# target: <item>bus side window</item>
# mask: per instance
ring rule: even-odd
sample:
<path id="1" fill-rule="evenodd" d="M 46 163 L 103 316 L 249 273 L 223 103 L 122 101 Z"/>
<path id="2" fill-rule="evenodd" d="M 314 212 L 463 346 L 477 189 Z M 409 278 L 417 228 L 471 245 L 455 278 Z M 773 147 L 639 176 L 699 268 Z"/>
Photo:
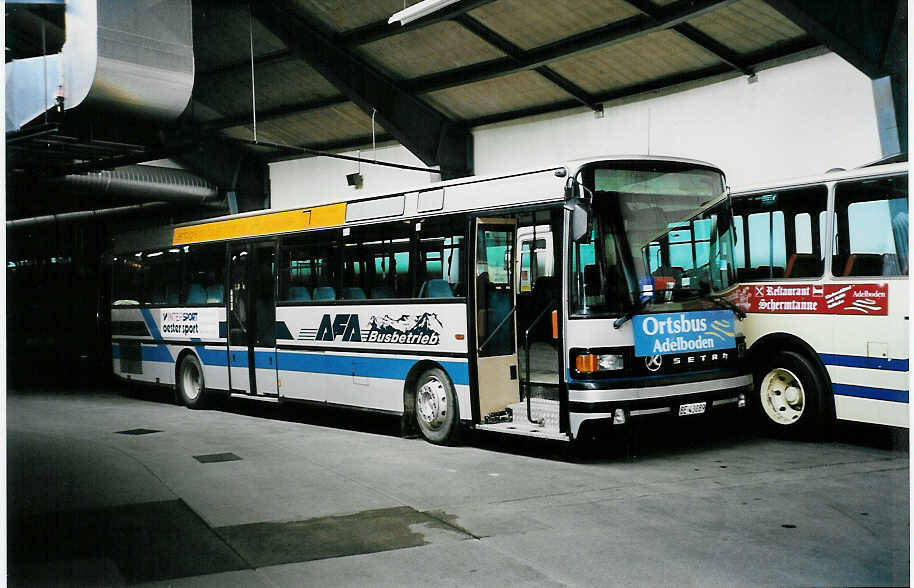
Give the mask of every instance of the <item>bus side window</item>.
<path id="1" fill-rule="evenodd" d="M 181 303 L 188 305 L 199 305 L 211 303 L 219 303 L 223 302 L 225 258 L 225 244 L 212 244 L 191 245 L 185 247 L 182 282 L 182 292 Z"/>
<path id="2" fill-rule="evenodd" d="M 113 286 L 112 296 L 113 304 L 119 306 L 124 305 L 139 304 L 142 299 L 148 268 L 142 252 L 118 255 L 114 257 L 112 270 L 113 280 Z"/>
<path id="3" fill-rule="evenodd" d="M 147 252 L 144 256 L 148 265 L 148 270 L 143 288 L 144 302 L 148 304 L 157 304 L 178 305 L 180 301 L 181 277 L 181 250 L 176 248 Z"/>
<path id="4" fill-rule="evenodd" d="M 418 241 L 418 251 L 416 276 L 417 298 L 448 298 L 466 296 L 466 276 L 464 222 L 462 218 L 431 219 L 423 221 Z"/>
<path id="5" fill-rule="evenodd" d="M 342 264 L 341 287 L 338 293 L 338 299 L 358 300 L 367 298 L 365 286 L 365 263 L 362 258 L 363 251 L 361 243 L 357 242 L 353 242 L 345 243 L 341 249 L 342 255 Z"/>
<path id="6" fill-rule="evenodd" d="M 819 277 L 823 274 L 825 249 L 824 245 L 825 213 L 827 202 L 827 188 L 823 185 L 783 191 L 775 193 L 754 195 L 738 198 L 734 203 L 737 240 L 735 251 L 737 274 L 740 281 Z"/>
<path id="7" fill-rule="evenodd" d="M 353 288 L 344 293 L 349 297 L 364 295 L 365 299 L 379 300 L 405 298 L 411 297 L 410 264 L 410 236 L 415 230 L 411 223 L 398 222 L 364 227 L 353 227 L 348 243 L 357 243 L 358 246 L 354 252 L 350 246 L 345 250 L 343 286 Z"/>
<path id="8" fill-rule="evenodd" d="M 832 273 L 837 276 L 891 276 L 908 274 L 908 202 L 906 177 L 899 176 L 880 180 L 850 181 L 838 184 L 835 194 L 836 230 L 836 247 L 832 261 Z"/>
<path id="9" fill-rule="evenodd" d="M 286 238 L 281 245 L 281 262 L 279 274 L 279 291 L 276 300 L 296 302 L 307 302 L 320 299 L 335 299 L 337 295 L 337 269 L 335 265 L 336 247 L 336 231 L 325 231 L 313 235 L 309 234 Z"/>

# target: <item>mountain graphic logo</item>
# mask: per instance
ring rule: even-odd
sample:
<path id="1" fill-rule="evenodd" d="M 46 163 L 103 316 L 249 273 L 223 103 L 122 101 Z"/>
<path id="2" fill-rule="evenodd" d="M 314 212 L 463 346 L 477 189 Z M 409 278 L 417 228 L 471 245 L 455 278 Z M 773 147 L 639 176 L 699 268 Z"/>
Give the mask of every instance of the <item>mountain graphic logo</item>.
<path id="1" fill-rule="evenodd" d="M 436 313 L 425 312 L 420 315 L 403 314 L 395 318 L 387 314 L 380 317 L 374 315 L 369 321 L 369 328 L 367 332 L 367 342 L 373 342 L 424 345 L 437 345 L 440 340 L 440 332 L 443 326 Z"/>

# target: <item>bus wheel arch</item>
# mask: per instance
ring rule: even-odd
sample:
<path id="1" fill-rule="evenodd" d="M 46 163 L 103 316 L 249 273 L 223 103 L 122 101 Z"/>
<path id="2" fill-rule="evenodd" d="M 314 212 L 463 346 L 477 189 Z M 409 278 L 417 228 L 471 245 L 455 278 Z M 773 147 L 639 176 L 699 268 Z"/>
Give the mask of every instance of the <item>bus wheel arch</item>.
<path id="1" fill-rule="evenodd" d="M 793 335 L 782 333 L 772 333 L 755 342 L 750 349 L 749 360 L 753 370 L 754 389 L 753 398 L 754 412 L 765 430 L 776 435 L 791 438 L 821 438 L 827 434 L 835 421 L 835 406 L 830 377 L 818 354 L 804 341 Z"/>
<path id="2" fill-rule="evenodd" d="M 175 375 L 175 386 L 178 399 L 187 407 L 193 409 L 205 408 L 208 400 L 205 384 L 205 379 L 202 364 L 194 351 L 190 349 L 184 349 L 179 354 L 176 362 Z"/>
<path id="3" fill-rule="evenodd" d="M 459 406 L 455 387 L 450 377 L 440 364 L 429 360 L 422 360 L 414 365 L 407 376 L 404 386 L 403 431 L 405 435 L 419 434 L 431 443 L 445 445 L 455 444 L 459 437 L 460 429 Z"/>

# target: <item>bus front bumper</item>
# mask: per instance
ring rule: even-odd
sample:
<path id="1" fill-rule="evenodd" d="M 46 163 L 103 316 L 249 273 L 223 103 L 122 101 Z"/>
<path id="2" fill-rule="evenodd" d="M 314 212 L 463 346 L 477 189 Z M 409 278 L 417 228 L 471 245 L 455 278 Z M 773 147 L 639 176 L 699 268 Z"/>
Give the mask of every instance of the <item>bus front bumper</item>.
<path id="1" fill-rule="evenodd" d="M 582 424 L 588 421 L 599 421 L 603 425 L 620 424 L 620 410 L 623 423 L 630 418 L 665 414 L 676 416 L 682 414 L 684 406 L 691 407 L 706 403 L 699 414 L 706 414 L 725 406 L 744 406 L 752 391 L 753 386 L 751 374 L 716 380 L 691 382 L 663 386 L 632 388 L 580 390 L 569 390 L 569 422 L 572 436 L 577 438 Z"/>

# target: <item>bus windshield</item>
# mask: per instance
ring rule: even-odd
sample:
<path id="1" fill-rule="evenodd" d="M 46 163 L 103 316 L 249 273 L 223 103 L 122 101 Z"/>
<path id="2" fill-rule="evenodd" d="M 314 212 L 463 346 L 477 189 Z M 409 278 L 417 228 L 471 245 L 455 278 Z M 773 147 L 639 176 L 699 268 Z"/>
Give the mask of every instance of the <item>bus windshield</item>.
<path id="1" fill-rule="evenodd" d="M 690 219 L 690 215 L 722 194 L 725 186 L 722 173 L 712 168 L 687 163 L 643 161 L 622 161 L 582 170 L 581 175 L 582 186 L 592 192 L 590 234 L 572 246 L 570 263 L 572 276 L 571 299 L 572 314 L 580 316 L 618 316 L 645 305 L 668 305 L 695 298 L 714 290 L 720 290 L 732 281 L 732 219 L 728 208 L 715 207 L 712 213 Z M 659 240 L 656 236 L 669 230 Z"/>

